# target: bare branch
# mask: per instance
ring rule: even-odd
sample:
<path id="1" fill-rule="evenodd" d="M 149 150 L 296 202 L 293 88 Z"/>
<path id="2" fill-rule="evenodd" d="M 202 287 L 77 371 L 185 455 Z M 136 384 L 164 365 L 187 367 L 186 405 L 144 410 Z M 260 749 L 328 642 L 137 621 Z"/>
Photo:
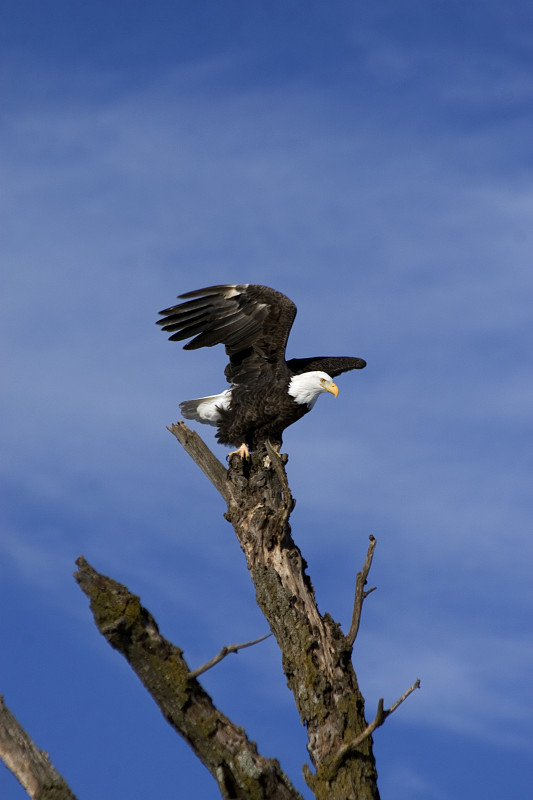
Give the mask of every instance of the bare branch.
<path id="1" fill-rule="evenodd" d="M 350 646 L 353 647 L 359 628 L 363 603 L 365 599 L 376 587 L 366 590 L 364 589 L 371 566 L 373 557 L 374 550 L 376 545 L 376 540 L 374 536 L 370 534 L 369 539 L 370 541 L 363 569 L 357 573 L 355 594 L 351 625 L 348 634 L 346 638 Z"/>
<path id="2" fill-rule="evenodd" d="M 38 800 L 45 796 L 54 800 L 76 800 L 75 796 L 59 773 L 55 769 L 46 753 L 38 749 L 30 737 L 5 705 L 0 695 L 0 757 L 22 785 L 32 800 Z"/>
<path id="3" fill-rule="evenodd" d="M 160 635 L 157 624 L 149 612 L 142 606 L 138 597 L 130 593 L 126 587 L 98 573 L 81 556 L 77 561 L 78 571 L 74 576 L 81 588 L 89 598 L 96 625 L 107 641 L 125 657 L 155 701 L 168 722 L 188 743 L 217 781 L 223 799 L 248 800 L 302 800 L 301 796 L 292 786 L 275 759 L 267 759 L 258 753 L 256 744 L 247 737 L 243 729 L 236 725 L 218 710 L 210 697 L 192 675 L 181 650 Z"/>
<path id="4" fill-rule="evenodd" d="M 224 466 L 211 451 L 196 432 L 192 431 L 181 420 L 167 428 L 178 440 L 183 447 L 212 483 L 226 501 L 228 500 L 226 483 L 227 471 Z"/>
<path id="5" fill-rule="evenodd" d="M 339 767 L 349 754 L 353 753 L 377 728 L 383 725 L 385 721 L 404 701 L 414 690 L 420 688 L 420 679 L 417 679 L 413 685 L 407 690 L 403 694 L 389 709 L 384 710 L 383 706 L 384 702 L 382 697 L 379 700 L 376 715 L 373 721 L 354 739 L 342 747 L 337 754 L 333 762 L 330 766 L 330 771 L 335 771 Z"/>
<path id="6" fill-rule="evenodd" d="M 394 712 L 404 701 L 413 691 L 420 688 L 420 679 L 417 679 L 413 685 L 407 690 L 403 694 L 386 712 L 385 712 L 387 717 Z"/>
<path id="7" fill-rule="evenodd" d="M 212 659 L 189 673 L 190 676 L 195 678 L 207 671 L 221 661 L 228 655 L 232 653 L 237 653 L 239 650 L 247 648 L 263 641 L 273 635 L 270 633 L 256 639 L 242 644 L 235 644 L 222 647 L 219 653 Z"/>

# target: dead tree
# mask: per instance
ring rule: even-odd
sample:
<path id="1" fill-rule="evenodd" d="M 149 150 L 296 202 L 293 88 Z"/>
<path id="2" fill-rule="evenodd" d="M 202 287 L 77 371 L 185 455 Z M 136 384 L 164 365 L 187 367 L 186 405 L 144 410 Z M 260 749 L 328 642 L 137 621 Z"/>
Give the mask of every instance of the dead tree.
<path id="1" fill-rule="evenodd" d="M 419 684 L 418 680 L 387 710 L 380 699 L 376 715 L 370 723 L 365 720 L 364 699 L 360 691 L 351 658 L 365 597 L 374 589 L 364 589 L 376 542 L 371 536 L 365 564 L 357 576 L 352 621 L 346 636 L 329 614 L 320 615 L 302 554 L 292 539 L 289 518 L 294 505 L 284 467 L 287 457 L 279 455 L 267 444 L 246 460 L 231 455 L 229 470 L 212 453 L 199 436 L 180 422 L 169 428 L 223 497 L 227 505 L 226 519 L 233 525 L 256 590 L 256 599 L 281 650 L 283 669 L 308 737 L 308 751 L 313 769 L 303 765 L 304 778 L 317 800 L 378 800 L 377 775 L 372 748 L 372 734 Z M 296 800 L 301 797 L 282 770 L 277 760 L 263 757 L 243 730 L 217 709 L 197 678 L 229 653 L 257 642 L 228 646 L 203 666 L 191 672 L 180 649 L 160 635 L 156 621 L 127 588 L 97 572 L 80 556 L 75 578 L 90 600 L 96 626 L 112 646 L 124 655 L 171 725 L 185 739 L 216 780 L 224 800 Z"/>

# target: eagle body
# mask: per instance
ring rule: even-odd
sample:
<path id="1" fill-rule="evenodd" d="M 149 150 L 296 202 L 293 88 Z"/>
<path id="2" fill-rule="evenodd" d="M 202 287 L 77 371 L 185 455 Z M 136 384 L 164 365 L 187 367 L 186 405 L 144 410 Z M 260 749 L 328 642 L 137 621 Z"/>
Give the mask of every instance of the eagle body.
<path id="1" fill-rule="evenodd" d="M 352 357 L 319 357 L 285 360 L 285 348 L 297 307 L 284 295 L 268 287 L 248 284 L 214 286 L 181 295 L 177 298 L 186 301 L 159 312 L 164 317 L 157 323 L 166 331 L 171 333 L 170 340 L 192 339 L 183 348 L 187 350 L 223 343 L 230 360 L 224 372 L 231 387 L 218 395 L 182 402 L 179 406 L 184 417 L 217 426 L 217 439 L 220 443 L 237 447 L 244 445 L 255 451 L 267 440 L 276 448 L 281 447 L 283 431 L 310 411 L 320 394 L 324 392 L 339 394 L 332 378 L 345 371 L 366 367 L 364 359 Z"/>
<path id="2" fill-rule="evenodd" d="M 244 442 L 250 450 L 255 450 L 263 441 L 268 440 L 275 446 L 281 445 L 283 430 L 298 420 L 310 410 L 311 404 L 297 402 L 288 392 L 290 380 L 281 384 L 276 380 L 264 379 L 254 386 L 238 385 L 231 389 L 228 396 L 224 397 L 216 406 L 218 413 L 211 424 L 217 424 L 217 440 L 222 444 L 236 446 Z M 187 416 L 195 411 L 186 402 L 181 404 L 182 413 L 187 418 L 196 418 L 202 422 L 207 421 L 199 416 Z"/>

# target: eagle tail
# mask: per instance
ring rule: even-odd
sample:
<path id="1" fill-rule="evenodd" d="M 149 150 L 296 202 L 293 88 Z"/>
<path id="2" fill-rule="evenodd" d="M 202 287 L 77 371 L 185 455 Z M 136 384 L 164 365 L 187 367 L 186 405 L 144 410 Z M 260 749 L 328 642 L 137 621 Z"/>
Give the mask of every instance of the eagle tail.
<path id="1" fill-rule="evenodd" d="M 222 413 L 228 410 L 231 400 L 231 388 L 220 394 L 186 401 L 180 403 L 180 409 L 182 416 L 186 419 L 194 420 L 202 423 L 217 426 L 222 418 Z"/>

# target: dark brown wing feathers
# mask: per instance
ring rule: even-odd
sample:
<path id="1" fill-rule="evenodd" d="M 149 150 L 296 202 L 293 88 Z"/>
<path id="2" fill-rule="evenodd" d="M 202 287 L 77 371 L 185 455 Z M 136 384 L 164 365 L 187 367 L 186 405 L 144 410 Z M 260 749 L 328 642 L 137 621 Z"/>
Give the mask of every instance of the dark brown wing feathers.
<path id="1" fill-rule="evenodd" d="M 159 312 L 165 317 L 157 322 L 163 330 L 171 333 L 170 339 L 176 342 L 193 337 L 183 348 L 189 350 L 223 343 L 231 360 L 225 372 L 229 382 L 247 382 L 257 377 L 267 364 L 286 373 L 285 348 L 296 312 L 296 306 L 286 296 L 263 285 L 239 285 L 221 285 L 193 291 L 179 296 L 185 302 Z"/>
<path id="2" fill-rule="evenodd" d="M 349 357 L 319 357 L 285 360 L 285 350 L 288 338 L 296 313 L 296 307 L 288 297 L 270 288 L 259 285 L 238 284 L 213 286 L 180 295 L 178 299 L 185 301 L 160 312 L 163 317 L 157 324 L 165 331 L 171 333 L 170 340 L 177 341 L 192 339 L 183 349 L 190 350 L 224 344 L 230 360 L 225 372 L 228 382 L 241 384 L 252 382 L 264 374 L 265 368 L 270 368 L 281 378 L 316 370 L 321 370 L 334 377 L 346 371 L 366 367 L 364 359 Z"/>
<path id="3" fill-rule="evenodd" d="M 366 361 L 360 358 L 352 357 L 313 357 L 309 358 L 293 359 L 287 361 L 287 366 L 292 374 L 299 374 L 317 370 L 325 372 L 333 378 L 344 372 L 355 369 L 363 369 L 366 365 Z"/>

